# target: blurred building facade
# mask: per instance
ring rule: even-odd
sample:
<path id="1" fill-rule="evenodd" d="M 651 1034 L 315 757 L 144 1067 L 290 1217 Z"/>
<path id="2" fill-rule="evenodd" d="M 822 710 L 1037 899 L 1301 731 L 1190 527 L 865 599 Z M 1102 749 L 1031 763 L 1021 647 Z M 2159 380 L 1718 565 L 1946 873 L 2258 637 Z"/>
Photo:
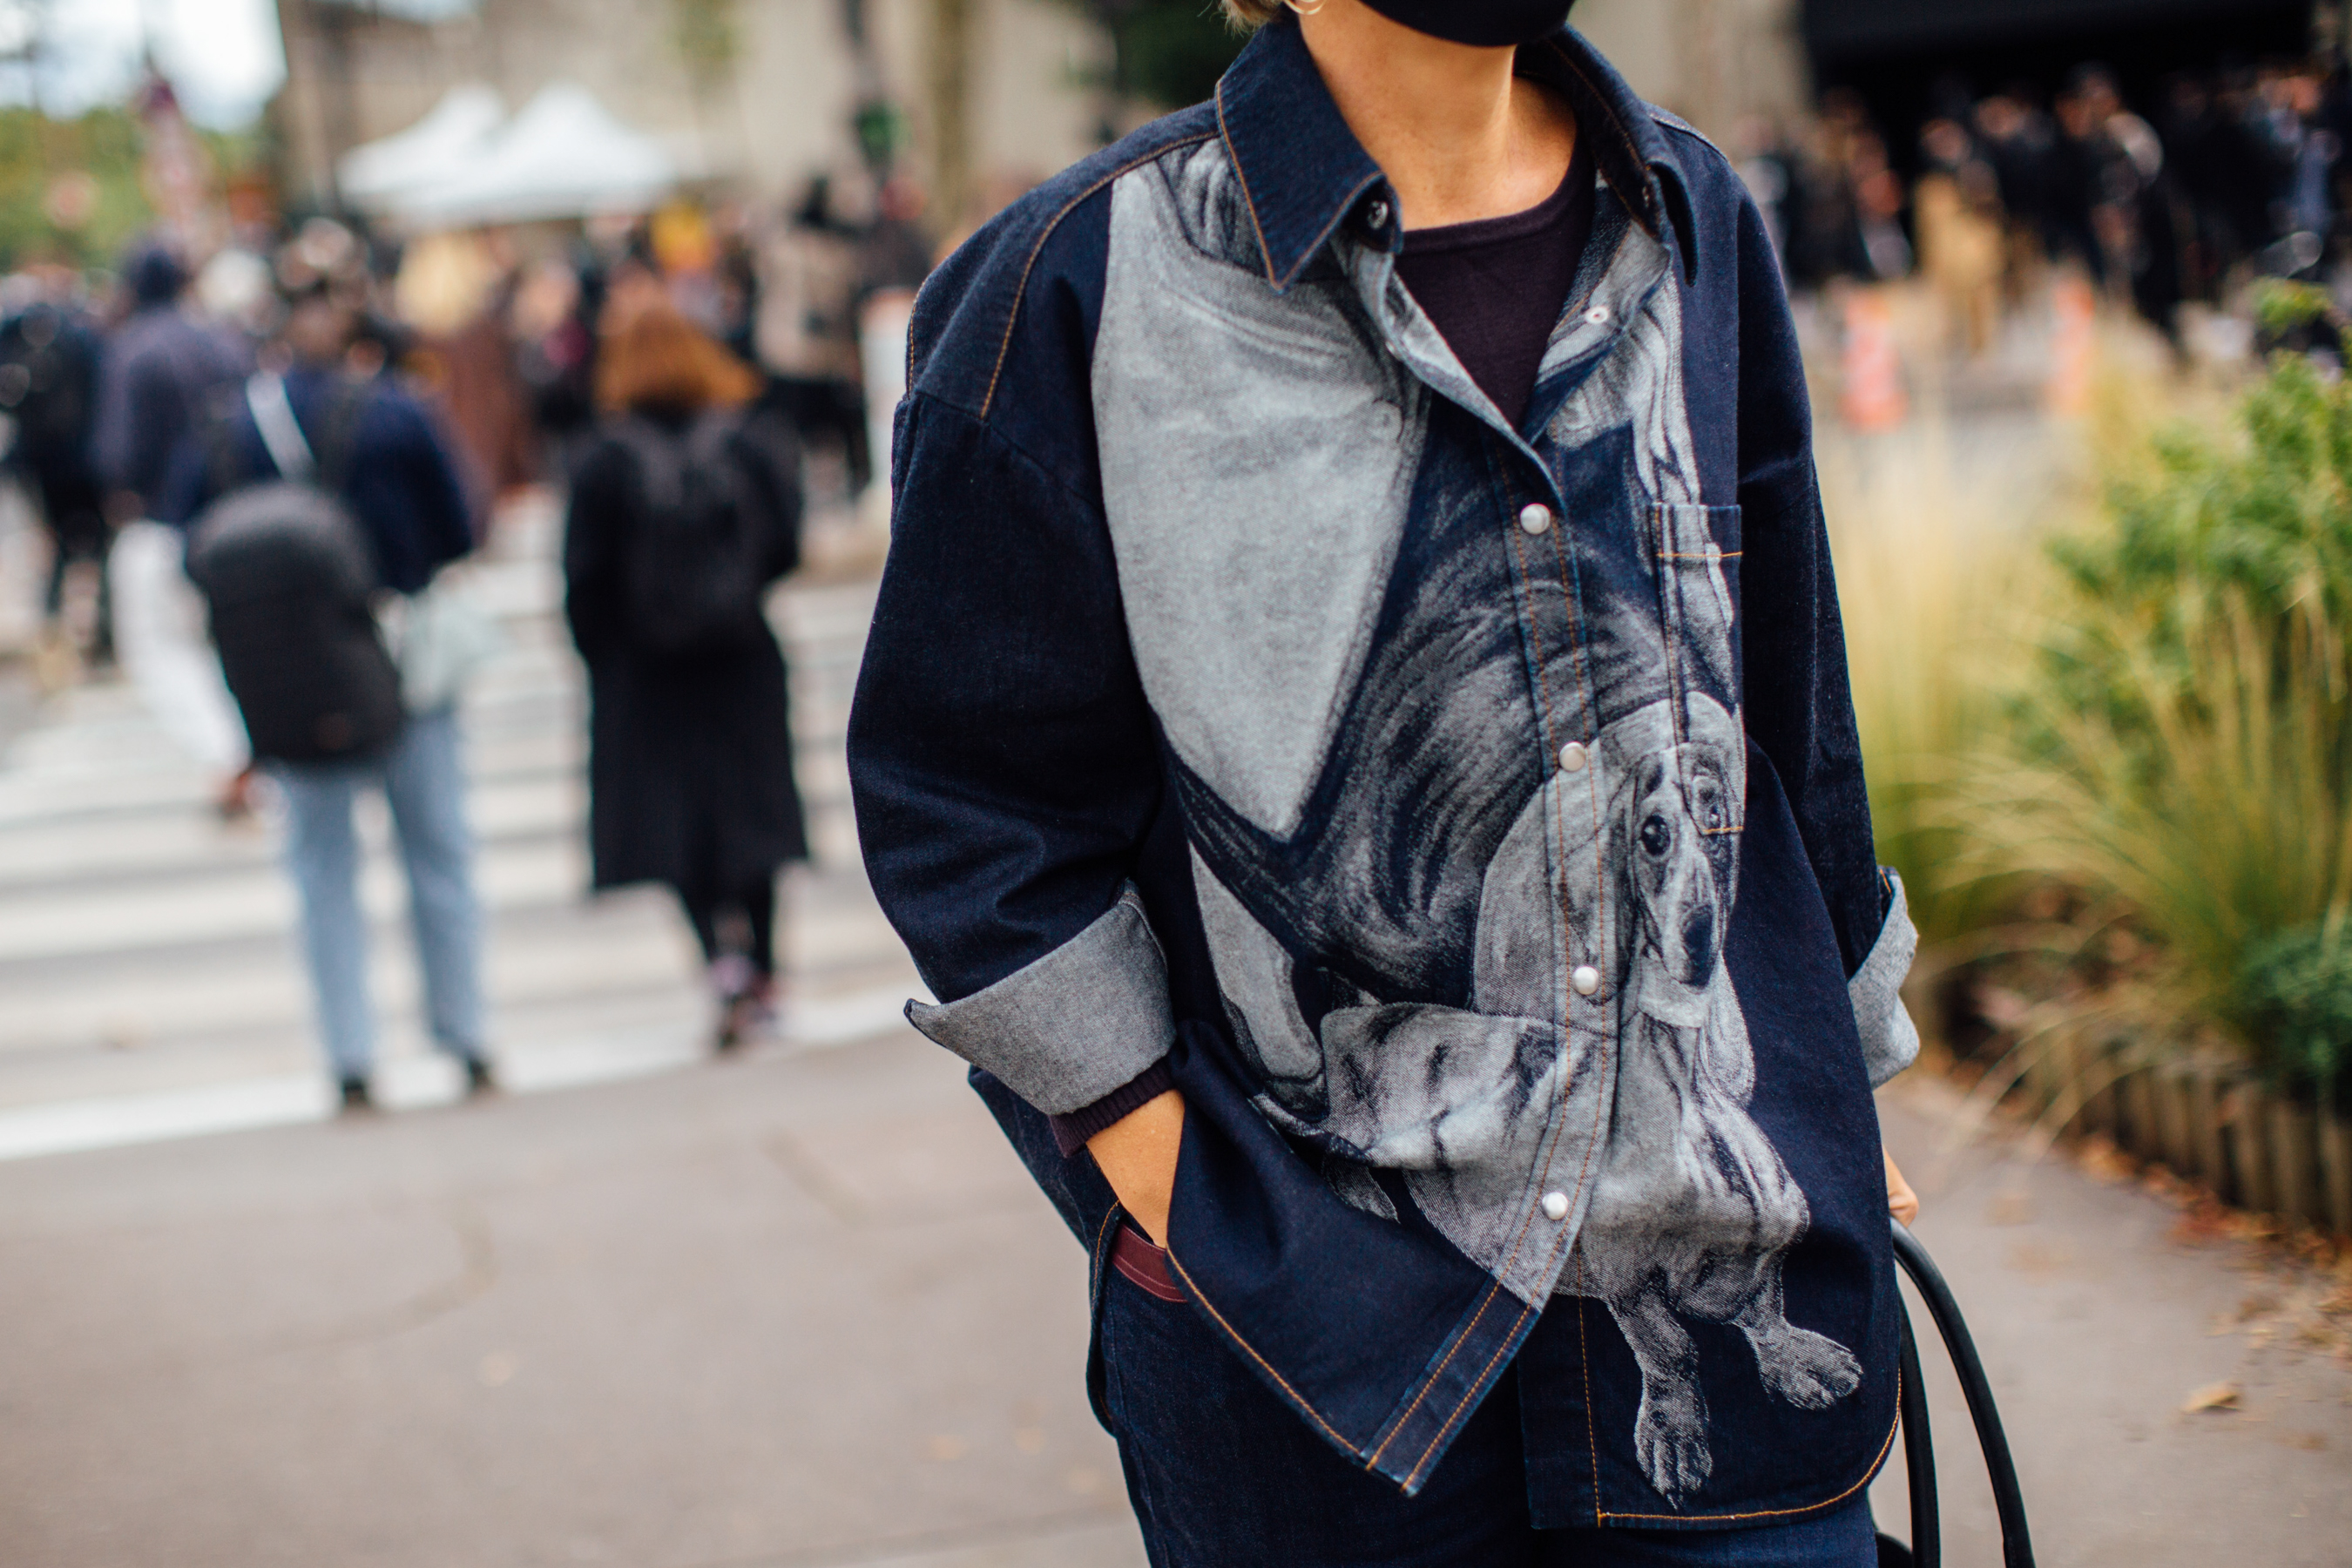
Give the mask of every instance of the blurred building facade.
<path id="1" fill-rule="evenodd" d="M 934 192 L 933 223 L 948 233 L 1151 111 L 1110 97 L 1119 68 L 1103 16 L 1124 14 L 1119 0 L 277 0 L 289 73 L 275 111 L 288 194 L 325 206 L 339 153 L 410 125 L 459 81 L 486 81 L 517 108 L 550 81 L 578 81 L 627 124 L 659 138 L 688 177 L 769 198 L 857 156 L 860 106 L 890 105 L 910 170 Z M 2021 85 L 2046 97 L 2075 63 L 2100 59 L 2135 90 L 2223 59 L 2288 55 L 2337 33 L 2352 0 L 1581 0 L 1573 18 L 1643 92 L 1727 144 L 1744 142 L 1757 124 L 1802 119 L 1822 89 L 1855 88 L 1900 147 L 1943 98 Z M 1200 0 L 1202 27 L 1212 27 L 1213 0 Z"/>
<path id="2" fill-rule="evenodd" d="M 1785 117 L 1800 111 L 1810 102 L 1811 84 L 1800 0 L 1580 0 L 1571 19 L 1644 97 L 1682 115 L 1708 134 L 1721 140 L 1746 116 Z"/>
<path id="3" fill-rule="evenodd" d="M 488 82 L 516 108 L 551 81 L 579 82 L 625 122 L 660 140 L 690 178 L 772 195 L 857 157 L 860 106 L 892 104 L 917 172 L 959 198 L 995 184 L 1036 179 L 1097 145 L 1105 37 L 1082 9 L 1055 0 L 474 0 L 444 16 L 403 15 L 394 0 L 276 0 L 288 63 L 288 80 L 273 110 L 289 195 L 319 206 L 331 204 L 334 162 L 344 151 L 408 127 L 459 82 Z M 945 135 L 935 121 L 943 104 L 958 121 Z"/>

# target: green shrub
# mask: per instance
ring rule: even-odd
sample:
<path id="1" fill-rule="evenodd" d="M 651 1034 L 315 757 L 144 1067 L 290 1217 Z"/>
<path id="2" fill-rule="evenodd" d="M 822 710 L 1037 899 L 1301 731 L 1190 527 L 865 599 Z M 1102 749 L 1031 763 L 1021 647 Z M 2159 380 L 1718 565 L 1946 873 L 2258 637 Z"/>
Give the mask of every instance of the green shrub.
<path id="1" fill-rule="evenodd" d="M 2241 440 L 2181 425 L 2157 437 L 2142 458 L 2109 484 L 2106 528 L 2058 540 L 2050 552 L 2080 609 L 2094 611 L 2044 647 L 2043 675 L 2067 707 L 2105 711 L 2122 731 L 2152 737 L 2147 678 L 2177 693 L 2190 683 L 2193 630 L 2224 613 L 2243 614 L 2264 640 L 2282 679 L 2287 678 L 2288 644 L 2314 624 L 2323 630 L 2352 625 L 2352 385 L 2327 382 L 2301 356 L 2283 356 L 2240 404 Z"/>
<path id="2" fill-rule="evenodd" d="M 2149 1033 L 2182 1038 L 2216 1025 L 2238 1037 L 2252 1059 L 2306 1091 L 2327 1077 L 2312 1069 L 2314 1042 L 2339 1039 L 2315 1023 L 2337 949 L 2310 947 L 2308 932 L 2338 931 L 2352 902 L 2352 662 L 2339 628 L 2352 624 L 2352 388 L 2326 381 L 2304 360 L 2283 357 L 2240 401 L 2236 433 L 2175 426 L 2109 486 L 2105 524 L 2052 545 L 2063 595 L 2014 711 L 2011 754 L 1978 775 L 1978 821 L 2014 869 L 2057 877 L 2128 911 L 2129 922 L 2165 951 L 2138 1000 Z"/>
<path id="3" fill-rule="evenodd" d="M 2352 1111 L 2352 942 L 2344 931 L 2325 922 L 2287 931 L 2248 947 L 2231 1008 L 2240 1029 L 2257 1045 L 2258 1063 L 2282 1088 Z"/>

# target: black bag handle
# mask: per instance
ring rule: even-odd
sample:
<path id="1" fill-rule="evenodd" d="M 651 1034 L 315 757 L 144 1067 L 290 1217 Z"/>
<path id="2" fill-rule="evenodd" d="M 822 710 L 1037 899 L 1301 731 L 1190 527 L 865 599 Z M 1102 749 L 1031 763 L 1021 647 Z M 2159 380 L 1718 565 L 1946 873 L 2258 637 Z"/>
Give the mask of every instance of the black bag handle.
<path id="1" fill-rule="evenodd" d="M 2034 1568 L 2028 1525 L 2016 1470 L 1985 1371 L 1951 1290 L 1921 1242 L 1899 1222 L 1891 1222 L 1895 1259 L 1910 1277 L 1938 1331 L 1958 1377 L 1981 1447 L 2001 1530 L 2004 1568 Z M 1902 1312 L 1900 1419 L 1904 1435 L 1912 1519 L 1909 1560 L 1914 1568 L 1940 1568 L 1940 1526 L 1931 1438 L 1918 1353 L 1907 1307 Z"/>

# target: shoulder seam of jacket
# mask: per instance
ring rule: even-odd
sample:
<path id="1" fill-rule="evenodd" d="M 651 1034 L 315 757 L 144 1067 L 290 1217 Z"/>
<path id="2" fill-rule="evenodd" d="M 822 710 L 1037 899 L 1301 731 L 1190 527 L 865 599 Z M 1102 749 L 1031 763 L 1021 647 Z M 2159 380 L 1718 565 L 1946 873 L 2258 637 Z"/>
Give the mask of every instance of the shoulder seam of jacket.
<path id="1" fill-rule="evenodd" d="M 1067 201 L 1045 226 L 1026 258 L 1016 287 L 990 382 L 980 406 L 978 418 L 987 421 L 993 399 L 1017 325 L 1032 272 L 1045 247 L 1070 213 L 1119 178 L 1177 150 L 1212 140 L 1214 133 L 1204 132 L 1171 142 L 1138 156 L 1108 171 Z"/>
<path id="2" fill-rule="evenodd" d="M 1075 486 L 986 418 L 984 413 L 975 413 L 933 392 L 909 390 L 907 402 L 929 404 L 971 421 L 983 437 L 1002 447 L 1076 503 L 1098 518 L 1105 515 L 1101 503 Z"/>
<path id="3" fill-rule="evenodd" d="M 1696 140 L 1719 154 L 1728 157 L 1712 138 L 1679 115 L 1658 105 L 1644 101 L 1643 107 L 1662 128 L 1681 132 Z"/>

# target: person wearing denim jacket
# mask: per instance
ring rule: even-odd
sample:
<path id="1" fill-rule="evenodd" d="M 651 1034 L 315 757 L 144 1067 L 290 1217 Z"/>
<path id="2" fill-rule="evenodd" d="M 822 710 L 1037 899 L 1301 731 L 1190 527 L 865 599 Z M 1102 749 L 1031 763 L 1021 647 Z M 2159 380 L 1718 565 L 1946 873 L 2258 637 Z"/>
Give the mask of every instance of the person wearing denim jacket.
<path id="1" fill-rule="evenodd" d="M 1767 230 L 1723 154 L 1677 119 L 1643 104 L 1549 0 L 1324 0 L 1265 20 L 1209 102 L 1154 122 L 1030 193 L 945 262 L 919 298 L 893 453 L 894 536 L 850 723 L 851 777 L 870 880 L 937 998 L 908 1016 L 953 1053 L 1095 1262 L 1094 1408 L 1116 1438 L 1154 1563 L 1870 1563 L 1866 1486 L 1894 1442 L 1898 1316 L 1885 1215 L 1901 1180 L 1884 1161 L 1871 1092 L 1917 1053 L 1897 992 L 1916 945 L 1898 880 L 1876 866 L 1796 341 Z M 1589 158 L 1591 228 L 1515 419 L 1398 275 L 1412 230 L 1524 208 Z M 1513 116 L 1496 181 L 1454 202 L 1414 146 L 1474 79 Z"/>

